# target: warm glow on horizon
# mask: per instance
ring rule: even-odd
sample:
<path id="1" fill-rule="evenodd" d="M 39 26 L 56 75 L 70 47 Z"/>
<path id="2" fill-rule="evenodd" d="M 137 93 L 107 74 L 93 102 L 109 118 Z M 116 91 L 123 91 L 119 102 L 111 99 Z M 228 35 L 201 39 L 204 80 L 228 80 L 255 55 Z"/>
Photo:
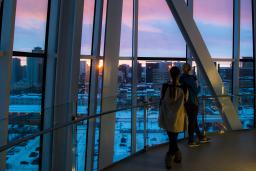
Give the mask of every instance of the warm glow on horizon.
<path id="1" fill-rule="evenodd" d="M 98 69 L 103 69 L 103 60 L 100 60 L 98 65 Z"/>

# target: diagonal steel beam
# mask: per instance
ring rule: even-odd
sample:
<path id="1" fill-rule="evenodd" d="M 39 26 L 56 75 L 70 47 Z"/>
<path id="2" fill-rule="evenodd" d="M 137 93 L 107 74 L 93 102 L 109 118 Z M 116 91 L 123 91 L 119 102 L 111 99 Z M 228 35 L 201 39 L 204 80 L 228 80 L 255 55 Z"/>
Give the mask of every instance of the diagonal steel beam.
<path id="1" fill-rule="evenodd" d="M 208 83 L 213 93 L 217 96 L 226 94 L 224 90 L 224 85 L 220 76 L 216 69 L 209 52 L 203 39 L 190 12 L 185 3 L 185 1 L 181 0 L 166 0 L 167 3 L 175 19 L 184 38 L 186 42 L 190 48 L 191 52 L 195 59 L 197 63 L 202 69 L 203 74 L 205 75 Z M 230 129 L 235 130 L 242 129 L 242 124 L 238 117 L 237 113 L 231 100 L 229 97 L 217 97 L 217 101 L 218 101 L 222 109 L 223 113 L 222 117 L 226 125 Z"/>

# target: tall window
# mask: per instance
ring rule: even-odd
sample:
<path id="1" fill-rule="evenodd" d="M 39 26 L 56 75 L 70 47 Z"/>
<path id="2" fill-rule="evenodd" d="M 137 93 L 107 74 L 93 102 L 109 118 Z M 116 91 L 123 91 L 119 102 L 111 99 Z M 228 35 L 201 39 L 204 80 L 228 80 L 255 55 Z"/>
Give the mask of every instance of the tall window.
<path id="1" fill-rule="evenodd" d="M 165 1 L 145 0 L 139 0 L 139 11 L 138 44 L 138 56 L 143 57 L 186 57 L 186 44 L 176 23 L 168 6 Z"/>
<path id="2" fill-rule="evenodd" d="M 244 128 L 252 128 L 253 126 L 254 102 L 254 97 L 248 94 L 254 94 L 254 81 L 253 74 L 254 70 L 253 63 L 253 43 L 252 20 L 252 1 L 250 0 L 242 0 L 241 3 L 241 17 L 240 28 L 241 26 L 240 33 L 240 62 L 239 69 L 240 79 L 239 77 L 240 90 L 239 94 L 241 95 L 239 98 L 239 115 L 242 122 Z"/>
<path id="3" fill-rule="evenodd" d="M 46 23 L 47 13 L 48 0 L 17 0 L 16 17 L 15 23 L 14 44 L 14 51 L 31 52 L 36 47 L 40 47 L 42 51 L 40 51 L 40 53 L 44 52 L 45 48 Z"/>
<path id="4" fill-rule="evenodd" d="M 132 61 L 130 60 L 119 60 L 118 73 L 118 87 L 117 104 L 117 108 L 127 108 L 129 109 L 123 111 L 117 112 L 116 113 L 115 137 L 114 156 L 114 161 L 116 161 L 124 158 L 130 155 L 131 151 L 131 109 L 128 108 L 132 105 L 131 104 L 132 96 L 132 88 L 131 84 L 132 80 Z"/>
<path id="5" fill-rule="evenodd" d="M 194 0 L 194 18 L 202 36 L 208 48 L 212 58 L 232 58 L 232 43 L 233 35 L 232 37 L 233 31 L 233 0 Z"/>
<path id="6" fill-rule="evenodd" d="M 101 43 L 100 56 L 103 56 L 104 54 L 105 38 L 106 21 L 107 12 L 107 8 L 108 0 L 102 0 L 104 1 L 103 8 L 102 24 L 101 40 Z"/>
<path id="7" fill-rule="evenodd" d="M 17 0 L 14 39 L 14 49 L 12 61 L 11 86 L 9 112 L 8 141 L 10 142 L 32 134 L 40 130 L 42 127 L 41 123 L 42 119 L 44 106 L 42 106 L 44 94 L 43 95 L 44 85 L 44 76 L 45 70 L 44 70 L 46 54 L 45 48 L 46 36 L 48 0 L 40 0 L 36 1 L 32 0 Z M 40 136 L 34 139 L 23 143 L 8 150 L 7 155 L 7 167 L 12 170 L 38 170 L 40 161 Z"/>
<path id="8" fill-rule="evenodd" d="M 79 75 L 78 92 L 77 112 L 78 117 L 84 115 L 88 115 L 88 110 L 89 90 L 91 66 L 91 61 L 88 59 L 80 59 L 80 71 Z M 77 170 L 80 171 L 81 169 L 81 171 L 85 169 L 85 165 L 86 147 L 87 127 L 87 121 L 84 121 L 79 124 L 76 127 L 77 134 L 76 139 L 77 151 L 76 149 L 77 155 Z"/>
<path id="9" fill-rule="evenodd" d="M 84 55 L 91 55 L 92 45 L 92 41 L 93 27 L 94 13 L 95 5 L 95 1 L 93 0 L 84 0 L 83 18 L 82 36 L 82 40 L 81 45 L 82 43 L 81 50 L 81 54 Z"/>
<path id="10" fill-rule="evenodd" d="M 121 33 L 120 48 L 120 56 L 126 56 L 131 57 L 132 55 L 132 40 L 133 22 L 133 0 L 127 0 L 123 1 L 122 21 Z"/>

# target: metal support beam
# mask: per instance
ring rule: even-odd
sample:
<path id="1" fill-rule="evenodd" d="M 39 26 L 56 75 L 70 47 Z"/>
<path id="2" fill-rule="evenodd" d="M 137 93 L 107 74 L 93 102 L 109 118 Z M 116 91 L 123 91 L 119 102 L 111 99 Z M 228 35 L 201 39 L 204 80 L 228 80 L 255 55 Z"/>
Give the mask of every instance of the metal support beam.
<path id="1" fill-rule="evenodd" d="M 56 59 L 58 39 L 58 35 L 59 17 L 58 19 L 60 8 L 59 10 L 60 4 L 60 0 L 55 0 L 53 1 L 49 1 L 50 4 L 47 6 L 51 7 L 48 9 L 50 14 L 49 19 L 48 17 L 49 22 L 48 31 L 47 56 L 46 71 L 45 87 L 44 118 L 43 117 L 44 121 L 43 129 L 53 128 L 54 104 L 55 83 L 56 65 Z M 51 170 L 52 164 L 52 134 L 47 134 L 43 136 L 42 151 L 42 165 L 41 171 L 47 170 Z"/>
<path id="2" fill-rule="evenodd" d="M 60 7 L 59 22 L 58 37 L 57 54 L 56 71 L 55 94 L 55 106 L 59 106 L 54 109 L 54 125 L 62 124 L 71 121 L 76 114 L 78 90 L 79 71 L 81 42 L 82 28 L 83 8 L 84 0 L 69 1 L 71 0 L 61 0 Z M 70 171 L 75 169 L 76 151 L 74 145 L 75 140 L 76 142 L 76 133 L 72 126 L 64 128 L 53 133 L 52 161 L 52 170 Z"/>
<path id="3" fill-rule="evenodd" d="M 256 94 L 256 0 L 252 0 L 252 18 L 253 22 L 252 20 L 253 26 L 253 53 L 254 69 L 254 94 Z M 254 97 L 254 128 L 256 128 L 256 112 L 255 114 L 256 110 L 256 97 Z"/>
<path id="4" fill-rule="evenodd" d="M 103 5 L 103 0 L 96 0 L 95 7 L 95 9 L 94 16 L 95 14 L 94 21 L 93 40 L 92 55 L 97 57 L 95 58 L 97 59 L 92 59 L 91 66 L 90 90 L 89 97 L 89 115 L 95 115 L 97 111 L 97 107 L 98 81 L 98 76 L 99 72 L 98 68 L 99 62 L 101 38 L 102 21 Z M 96 119 L 92 119 L 88 121 L 87 144 L 86 142 L 87 149 L 86 152 L 86 171 L 90 171 L 93 170 L 94 162 L 94 157 L 95 151 L 94 153 L 95 147 Z"/>
<path id="5" fill-rule="evenodd" d="M 123 1 L 121 0 L 115 1 L 117 0 L 108 0 L 108 4 L 106 22 L 107 20 L 106 27 L 105 43 L 104 66 L 103 86 L 102 99 L 102 113 L 107 111 L 116 109 L 116 105 L 117 79 L 118 68 L 119 56 L 120 40 L 121 30 L 122 8 Z M 115 127 L 115 113 L 101 117 L 100 137 L 99 160 L 99 170 L 100 170 L 113 163 L 113 159 L 114 149 Z"/>
<path id="6" fill-rule="evenodd" d="M 232 94 L 237 95 L 239 94 L 239 69 L 240 51 L 240 0 L 234 0 L 233 5 L 233 27 L 233 59 L 234 61 L 232 66 L 233 70 L 232 85 Z M 239 101 L 237 96 L 233 97 L 233 103 L 236 111 L 238 111 L 238 109 Z"/>
<path id="7" fill-rule="evenodd" d="M 137 77 L 138 79 L 137 66 L 138 48 L 138 0 L 133 0 L 133 23 L 132 48 L 132 89 L 132 96 L 131 94 L 132 100 L 132 106 L 138 105 L 137 104 L 137 86 L 138 82 Z M 137 121 L 137 109 L 133 108 L 132 111 L 132 115 L 131 120 L 132 118 L 131 126 L 132 130 L 131 143 L 131 148 L 132 153 L 133 155 L 136 151 L 136 146 L 137 148 L 136 141 L 136 135 L 137 129 L 136 125 Z"/>
<path id="8" fill-rule="evenodd" d="M 7 144 L 8 134 L 8 121 L 9 105 L 11 81 L 11 75 L 12 53 L 13 49 L 14 29 L 15 22 L 16 4 L 16 0 L 7 0 L 9 1 L 5 1 L 3 8 L 2 27 L 1 37 L 0 48 L 4 53 L 0 58 L 0 82 L 1 80 L 0 89 L 0 121 L 1 119 L 0 126 L 0 146 L 5 145 Z M 2 152 L 0 155 L 0 170 L 6 170 L 6 152 Z"/>
<path id="9" fill-rule="evenodd" d="M 180 0 L 166 0 L 167 3 L 181 31 L 184 38 L 189 46 L 193 56 L 200 67 L 201 67 L 203 74 L 205 74 L 209 85 L 213 92 L 216 96 L 226 94 L 224 91 L 224 86 L 222 81 L 216 69 L 212 60 L 209 52 L 192 16 L 190 12 L 187 7 L 185 2 Z M 224 113 L 223 119 L 227 127 L 234 130 L 242 129 L 242 125 L 239 119 L 236 111 L 232 103 L 230 98 L 226 97 L 224 98 L 218 97 L 217 99 Z"/>

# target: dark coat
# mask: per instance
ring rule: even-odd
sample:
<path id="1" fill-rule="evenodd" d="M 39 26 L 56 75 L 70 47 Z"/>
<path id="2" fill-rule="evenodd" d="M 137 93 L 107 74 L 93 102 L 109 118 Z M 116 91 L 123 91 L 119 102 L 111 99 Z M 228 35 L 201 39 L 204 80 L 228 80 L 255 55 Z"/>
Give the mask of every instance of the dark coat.
<path id="1" fill-rule="evenodd" d="M 189 95 L 187 103 L 191 103 L 192 104 L 198 105 L 198 97 L 197 97 L 200 91 L 200 86 L 197 86 L 196 82 L 197 78 L 195 76 L 187 74 L 182 74 L 180 77 L 180 82 L 182 86 L 187 87 L 188 91 L 189 91 Z"/>

